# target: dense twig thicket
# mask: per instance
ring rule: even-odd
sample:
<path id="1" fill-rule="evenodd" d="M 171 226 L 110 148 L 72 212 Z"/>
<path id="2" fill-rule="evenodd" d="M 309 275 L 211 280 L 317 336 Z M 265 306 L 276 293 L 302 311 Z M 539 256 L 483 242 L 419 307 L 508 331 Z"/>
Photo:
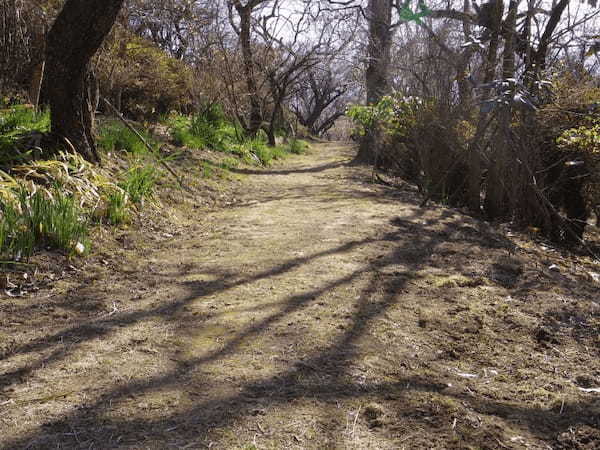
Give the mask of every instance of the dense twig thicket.
<path id="1" fill-rule="evenodd" d="M 353 108 L 352 114 L 364 135 L 361 156 L 381 167 L 396 170 L 418 184 L 427 197 L 466 207 L 491 219 L 509 220 L 541 231 L 554 240 L 569 244 L 580 243 L 591 212 L 600 201 L 597 185 L 598 162 L 597 107 L 598 101 L 596 9 L 589 5 L 564 1 L 549 3 L 534 1 L 492 1 L 479 6 L 468 0 L 418 6 L 424 17 L 415 18 L 403 10 L 397 13 L 398 22 L 389 19 L 388 33 L 394 37 L 390 46 L 392 67 L 381 64 L 376 75 L 390 85 L 382 94 L 374 90 L 367 108 Z M 373 0 L 365 14 L 377 20 L 382 2 L 390 10 L 407 6 Z M 371 28 L 371 44 L 381 41 L 380 31 Z M 375 44 L 376 51 L 369 50 L 369 56 L 375 61 L 381 58 L 381 49 Z"/>

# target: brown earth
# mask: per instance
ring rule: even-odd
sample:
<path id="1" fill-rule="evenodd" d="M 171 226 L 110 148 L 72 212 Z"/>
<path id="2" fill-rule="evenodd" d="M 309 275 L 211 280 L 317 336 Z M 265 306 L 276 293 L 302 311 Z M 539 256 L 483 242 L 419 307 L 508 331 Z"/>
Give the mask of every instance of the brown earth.
<path id="1" fill-rule="evenodd" d="M 371 184 L 368 169 L 348 165 L 353 149 L 329 143 L 270 170 L 238 170 L 242 176 L 231 204 L 211 210 L 190 207 L 183 216 L 173 212 L 170 228 L 121 231 L 115 243 L 31 297 L 0 298 L 0 446 L 7 449 L 92 448 L 164 449 L 371 448 L 600 449 L 600 393 L 582 390 L 600 388 L 600 322 L 598 264 L 584 256 L 577 257 L 441 206 L 419 207 L 419 195 L 408 187 L 400 190 Z"/>

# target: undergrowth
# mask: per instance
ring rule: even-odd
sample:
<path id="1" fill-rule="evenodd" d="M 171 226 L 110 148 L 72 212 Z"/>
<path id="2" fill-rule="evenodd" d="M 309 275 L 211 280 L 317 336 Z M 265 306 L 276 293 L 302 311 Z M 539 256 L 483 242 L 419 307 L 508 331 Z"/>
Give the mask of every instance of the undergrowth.
<path id="1" fill-rule="evenodd" d="M 173 114 L 163 121 L 169 128 L 172 141 L 176 146 L 197 149 L 208 149 L 231 154 L 249 164 L 268 166 L 275 160 L 283 158 L 289 153 L 300 154 L 307 150 L 308 145 L 303 141 L 294 138 L 287 144 L 272 147 L 267 144 L 267 136 L 261 129 L 254 138 L 245 137 L 243 132 L 236 123 L 228 121 L 218 106 L 212 106 L 200 114 L 190 117 Z"/>
<path id="2" fill-rule="evenodd" d="M 35 144 L 32 150 L 21 150 L 26 147 L 19 139 L 32 136 L 36 139 L 49 131 L 50 117 L 47 111 L 37 113 L 29 106 L 16 106 L 0 111 L 0 258 L 18 261 L 27 260 L 39 248 L 57 249 L 69 255 L 86 253 L 89 249 L 88 235 L 93 224 L 116 226 L 129 222 L 131 211 L 144 205 L 144 200 L 152 198 L 161 173 L 156 167 L 157 162 L 137 135 L 116 119 L 99 122 L 98 133 L 98 147 L 105 152 L 122 152 L 120 156 L 109 156 L 121 161 L 111 170 L 90 164 L 79 155 L 66 152 L 41 150 L 42 145 Z M 212 106 L 193 117 L 172 115 L 165 119 L 173 141 L 180 146 L 202 149 L 210 149 L 229 154 L 220 163 L 204 162 L 200 168 L 203 178 L 221 176 L 242 163 L 267 166 L 289 154 L 300 154 L 306 150 L 307 144 L 295 139 L 284 145 L 268 147 L 266 134 L 261 130 L 254 139 L 245 137 L 237 125 L 226 118 L 219 106 Z M 154 149 L 158 144 L 146 130 L 137 129 Z M 123 165 L 131 167 L 123 172 Z"/>
<path id="3" fill-rule="evenodd" d="M 87 244 L 88 226 L 86 215 L 76 202 L 74 196 L 64 193 L 58 185 L 51 190 L 38 190 L 33 193 L 23 186 L 19 186 L 16 193 L 16 202 L 0 198 L 0 209 L 2 213 L 0 220 L 0 254 L 4 257 L 19 261 L 30 257 L 36 248 L 46 247 L 65 251 L 69 254 L 76 253 L 82 254 L 89 248 Z"/>
<path id="4" fill-rule="evenodd" d="M 130 154 L 137 155 L 143 155 L 148 153 L 148 149 L 136 134 L 119 121 L 111 120 L 103 123 L 99 126 L 98 139 L 97 143 L 99 148 L 107 152 L 116 151 L 124 151 Z M 142 129 L 136 129 L 153 148 L 157 144 L 147 131 Z"/>
<path id="5" fill-rule="evenodd" d="M 142 167 L 135 167 L 129 170 L 125 175 L 125 179 L 118 184 L 128 196 L 131 201 L 136 204 L 141 204 L 144 199 L 151 196 L 158 178 L 158 172 L 153 166 L 144 166 Z"/>
<path id="6" fill-rule="evenodd" d="M 23 163 L 32 159 L 35 151 L 31 150 L 24 151 L 19 148 L 17 144 L 24 134 L 35 132 L 44 133 L 49 132 L 50 126 L 50 116 L 48 111 L 36 112 L 32 107 L 24 105 L 17 105 L 5 110 L 0 110 L 0 167 L 5 169 L 13 165 Z"/>
<path id="7" fill-rule="evenodd" d="M 45 132 L 49 130 L 50 124 L 50 115 L 48 111 L 36 112 L 32 107 L 24 105 L 17 105 L 6 110 L 0 111 L 0 135 L 7 136 L 29 131 L 34 131 Z"/>

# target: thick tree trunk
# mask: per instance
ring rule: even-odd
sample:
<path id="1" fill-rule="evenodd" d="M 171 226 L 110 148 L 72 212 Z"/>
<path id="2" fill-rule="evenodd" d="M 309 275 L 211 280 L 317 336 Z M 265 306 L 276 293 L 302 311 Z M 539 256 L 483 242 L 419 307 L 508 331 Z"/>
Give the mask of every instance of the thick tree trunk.
<path id="1" fill-rule="evenodd" d="M 62 10 L 47 36 L 46 56 L 47 60 L 46 70 L 49 100 L 51 112 L 51 131 L 61 143 L 66 141 L 88 161 L 99 162 L 99 157 L 95 146 L 93 132 L 93 95 L 91 91 L 89 70 L 91 59 L 100 46 L 112 27 L 124 0 L 67 0 Z"/>
<path id="2" fill-rule="evenodd" d="M 369 19 L 369 41 L 368 54 L 369 60 L 366 75 L 367 105 L 377 104 L 381 98 L 390 92 L 389 77 L 389 64 L 391 55 L 392 35 L 391 23 L 392 19 L 392 0 L 370 0 L 368 9 Z M 374 164 L 380 143 L 379 134 L 373 130 L 363 138 L 355 162 Z"/>
<path id="3" fill-rule="evenodd" d="M 247 131 L 250 136 L 254 137 L 262 125 L 262 114 L 258 94 L 258 89 L 254 69 L 254 58 L 251 40 L 251 30 L 252 8 L 251 4 L 244 7 L 237 7 L 240 18 L 240 43 L 242 51 L 244 71 L 249 98 L 250 105 L 250 112 Z"/>

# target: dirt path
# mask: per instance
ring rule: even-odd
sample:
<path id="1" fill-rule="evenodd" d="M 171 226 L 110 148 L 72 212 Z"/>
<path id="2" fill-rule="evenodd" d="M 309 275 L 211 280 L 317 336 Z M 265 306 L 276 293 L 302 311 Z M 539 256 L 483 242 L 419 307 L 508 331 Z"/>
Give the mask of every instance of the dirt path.
<path id="1" fill-rule="evenodd" d="M 585 270 L 572 265 L 548 272 L 545 256 L 523 246 L 515 254 L 514 244 L 477 221 L 445 208 L 420 208 L 414 191 L 397 191 L 368 183 L 367 170 L 348 166 L 352 149 L 337 145 L 321 145 L 309 155 L 291 159 L 278 169 L 248 172 L 243 199 L 235 206 L 202 216 L 179 233 L 152 240 L 141 250 L 124 252 L 117 271 L 99 266 L 78 281 L 32 300 L 1 300 L 3 358 L 0 362 L 0 445 L 4 448 L 447 448 L 596 448 L 600 445 L 598 394 L 580 390 L 600 386 L 597 287 L 585 280 Z"/>

